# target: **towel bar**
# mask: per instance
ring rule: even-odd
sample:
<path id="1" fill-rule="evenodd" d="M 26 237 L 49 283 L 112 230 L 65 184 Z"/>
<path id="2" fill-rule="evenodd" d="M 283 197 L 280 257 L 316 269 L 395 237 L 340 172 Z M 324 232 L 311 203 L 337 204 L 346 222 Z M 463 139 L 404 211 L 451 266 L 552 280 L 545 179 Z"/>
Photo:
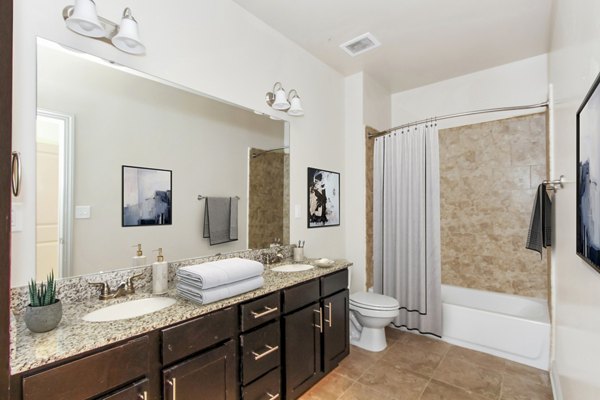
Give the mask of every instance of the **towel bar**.
<path id="1" fill-rule="evenodd" d="M 555 192 L 559 189 L 565 188 L 564 187 L 565 180 L 564 175 L 560 175 L 559 179 L 557 180 L 545 180 L 541 183 L 547 185 L 547 190 L 551 190 Z"/>

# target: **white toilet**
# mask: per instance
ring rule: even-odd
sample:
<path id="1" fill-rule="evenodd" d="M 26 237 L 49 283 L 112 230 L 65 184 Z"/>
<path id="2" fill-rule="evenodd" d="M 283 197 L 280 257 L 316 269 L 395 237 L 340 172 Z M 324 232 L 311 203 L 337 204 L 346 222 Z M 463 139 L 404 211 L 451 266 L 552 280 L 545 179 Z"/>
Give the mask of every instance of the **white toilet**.
<path id="1" fill-rule="evenodd" d="M 369 351 L 378 352 L 384 350 L 387 345 L 385 335 L 385 327 L 399 315 L 399 304 L 397 300 L 391 297 L 379 294 L 367 292 L 358 292 L 350 295 L 349 307 L 350 311 L 350 340 L 352 344 Z"/>

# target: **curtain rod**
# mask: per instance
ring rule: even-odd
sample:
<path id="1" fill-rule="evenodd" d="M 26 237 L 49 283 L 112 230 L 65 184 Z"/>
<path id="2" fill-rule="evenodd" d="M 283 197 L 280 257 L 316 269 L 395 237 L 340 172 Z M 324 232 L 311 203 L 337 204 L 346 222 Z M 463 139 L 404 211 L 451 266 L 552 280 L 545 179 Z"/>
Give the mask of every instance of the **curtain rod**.
<path id="1" fill-rule="evenodd" d="M 370 139 L 382 136 L 395 131 L 401 129 L 414 125 L 426 123 L 432 121 L 437 121 L 459 117 L 479 114 L 488 113 L 507 111 L 530 109 L 545 107 L 548 107 L 549 103 L 550 102 L 546 101 L 541 103 L 528 105 L 505 107 L 487 109 L 451 114 L 439 117 L 435 117 L 427 119 L 404 124 L 382 131 L 371 134 L 368 134 L 368 138 Z"/>

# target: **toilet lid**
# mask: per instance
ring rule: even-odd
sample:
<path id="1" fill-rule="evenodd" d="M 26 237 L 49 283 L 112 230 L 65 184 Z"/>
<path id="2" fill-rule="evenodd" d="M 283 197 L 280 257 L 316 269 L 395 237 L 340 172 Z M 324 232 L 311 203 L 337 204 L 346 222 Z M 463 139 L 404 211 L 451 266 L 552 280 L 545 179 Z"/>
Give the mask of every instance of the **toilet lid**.
<path id="1" fill-rule="evenodd" d="M 350 295 L 350 304 L 353 304 L 359 307 L 371 308 L 384 309 L 398 309 L 399 305 L 398 301 L 392 297 L 374 293 L 366 292 L 358 292 Z"/>

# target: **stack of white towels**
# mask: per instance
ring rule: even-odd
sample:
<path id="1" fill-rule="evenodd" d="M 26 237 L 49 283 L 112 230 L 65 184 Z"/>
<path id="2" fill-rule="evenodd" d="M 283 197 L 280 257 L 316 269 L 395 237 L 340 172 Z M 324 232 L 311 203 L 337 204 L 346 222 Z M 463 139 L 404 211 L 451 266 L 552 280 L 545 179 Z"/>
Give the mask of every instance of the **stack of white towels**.
<path id="1" fill-rule="evenodd" d="M 202 304 L 207 304 L 257 289 L 263 286 L 264 282 L 262 275 L 264 268 L 263 264 L 252 260 L 237 258 L 232 258 L 183 267 L 176 272 L 178 277 L 177 290 L 179 295 L 189 300 Z"/>

